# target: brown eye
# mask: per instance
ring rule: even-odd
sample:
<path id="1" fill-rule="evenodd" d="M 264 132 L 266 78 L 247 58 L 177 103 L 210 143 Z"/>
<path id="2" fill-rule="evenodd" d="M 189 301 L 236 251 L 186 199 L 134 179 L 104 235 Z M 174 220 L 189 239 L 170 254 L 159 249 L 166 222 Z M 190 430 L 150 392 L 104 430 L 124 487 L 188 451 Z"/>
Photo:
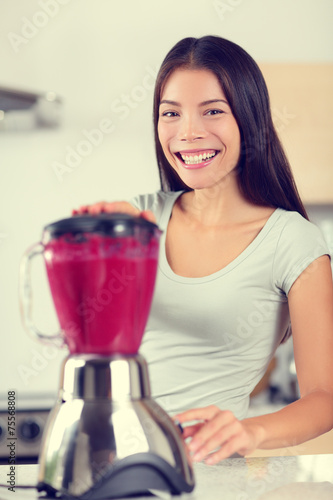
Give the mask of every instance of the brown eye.
<path id="1" fill-rule="evenodd" d="M 168 117 L 174 117 L 179 115 L 175 112 L 167 111 L 168 112 L 163 112 L 161 116 Z"/>
<path id="2" fill-rule="evenodd" d="M 216 115 L 224 113 L 224 111 L 218 109 L 214 109 L 212 110 L 208 110 L 206 114 L 211 116 L 212 114 L 213 116 Z"/>

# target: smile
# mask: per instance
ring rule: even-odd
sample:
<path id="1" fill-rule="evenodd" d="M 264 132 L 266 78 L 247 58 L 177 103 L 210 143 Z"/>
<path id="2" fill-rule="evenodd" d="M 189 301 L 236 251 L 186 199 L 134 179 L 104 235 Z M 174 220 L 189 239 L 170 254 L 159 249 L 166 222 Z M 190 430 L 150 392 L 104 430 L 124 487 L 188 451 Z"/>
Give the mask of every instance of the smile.
<path id="1" fill-rule="evenodd" d="M 184 164 L 189 166 L 194 165 L 203 165 L 210 161 L 218 154 L 218 150 L 208 150 L 204 151 L 197 150 L 199 151 L 184 151 L 176 153 L 176 155 Z"/>

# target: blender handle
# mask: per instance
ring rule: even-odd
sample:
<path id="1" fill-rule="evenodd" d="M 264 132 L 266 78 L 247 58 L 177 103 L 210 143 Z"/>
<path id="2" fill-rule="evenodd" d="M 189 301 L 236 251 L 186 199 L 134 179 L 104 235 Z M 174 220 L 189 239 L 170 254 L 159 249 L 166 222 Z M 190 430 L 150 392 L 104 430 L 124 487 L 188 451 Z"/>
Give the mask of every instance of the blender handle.
<path id="1" fill-rule="evenodd" d="M 35 325 L 32 318 L 32 300 L 33 296 L 31 284 L 31 262 L 33 258 L 44 253 L 45 249 L 43 243 L 37 243 L 28 249 L 24 254 L 21 261 L 19 285 L 20 305 L 22 322 L 27 332 L 32 335 L 33 338 L 40 340 L 59 347 L 63 347 L 65 344 L 61 331 L 56 333 L 57 334 L 49 335 L 43 334 Z"/>

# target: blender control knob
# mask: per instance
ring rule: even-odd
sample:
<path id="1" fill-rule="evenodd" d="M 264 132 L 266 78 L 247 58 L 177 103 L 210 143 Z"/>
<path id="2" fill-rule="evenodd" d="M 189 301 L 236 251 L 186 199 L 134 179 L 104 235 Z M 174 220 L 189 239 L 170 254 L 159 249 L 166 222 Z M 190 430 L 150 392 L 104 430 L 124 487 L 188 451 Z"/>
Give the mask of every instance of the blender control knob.
<path id="1" fill-rule="evenodd" d="M 28 441 L 30 440 L 34 440 L 39 436 L 41 432 L 41 428 L 39 424 L 34 420 L 29 418 L 29 419 L 24 420 L 21 424 L 18 430 L 21 438 Z"/>

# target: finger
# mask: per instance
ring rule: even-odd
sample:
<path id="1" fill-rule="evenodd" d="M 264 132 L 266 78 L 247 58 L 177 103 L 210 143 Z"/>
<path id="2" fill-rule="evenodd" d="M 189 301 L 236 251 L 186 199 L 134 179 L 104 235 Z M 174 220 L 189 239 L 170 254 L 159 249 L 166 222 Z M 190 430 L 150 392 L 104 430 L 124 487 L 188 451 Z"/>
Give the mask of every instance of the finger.
<path id="1" fill-rule="evenodd" d="M 106 203 L 107 202 L 101 202 L 94 204 L 90 205 L 86 205 L 80 206 L 76 211 L 75 209 L 76 214 L 75 215 L 79 214 L 81 215 L 86 214 L 99 213 L 103 211 L 103 208 Z"/>
<path id="2" fill-rule="evenodd" d="M 96 215 L 100 213 L 104 213 L 105 211 L 105 207 L 107 204 L 107 202 L 103 202 L 100 202 L 90 205 L 87 206 L 87 212 L 92 215 Z"/>
<path id="3" fill-rule="evenodd" d="M 244 435 L 235 435 L 228 441 L 217 451 L 209 455 L 205 461 L 206 464 L 210 465 L 214 465 L 222 460 L 227 458 L 236 453 L 239 453 L 240 455 L 244 455 L 253 451 L 253 449 L 248 447 L 249 443 Z"/>
<path id="4" fill-rule="evenodd" d="M 193 425 L 184 427 L 183 429 L 183 433 L 182 434 L 184 439 L 188 438 L 189 437 L 193 437 L 200 429 L 204 424 L 205 423 L 200 423 Z"/>
<path id="5" fill-rule="evenodd" d="M 116 201 L 114 202 L 109 202 L 104 204 L 104 211 L 108 212 L 109 213 L 124 213 L 135 216 L 139 216 L 140 212 L 141 211 L 129 203 L 125 201 Z"/>
<path id="6" fill-rule="evenodd" d="M 181 423 L 198 420 L 205 421 L 211 420 L 216 415 L 222 411 L 213 405 L 207 407 L 188 410 L 179 414 L 174 417 Z"/>
<path id="7" fill-rule="evenodd" d="M 76 214 L 83 214 L 88 213 L 87 207 L 89 206 L 87 205 L 83 205 L 85 206 L 80 206 L 79 208 L 75 210 Z"/>
<path id="8" fill-rule="evenodd" d="M 129 203 L 125 201 L 121 201 L 109 202 L 102 201 L 94 204 L 88 205 L 84 205 L 72 211 L 72 215 L 84 214 L 88 214 L 95 215 L 102 213 L 125 213 L 131 215 L 135 217 L 139 216 L 147 220 L 156 224 L 156 219 L 154 214 L 149 210 L 141 211 Z"/>
<path id="9" fill-rule="evenodd" d="M 96 215 L 102 213 L 126 213 L 130 215 L 136 216 L 140 216 L 140 211 L 128 202 L 123 201 L 107 202 L 103 201 L 89 205 L 84 205 L 80 207 L 75 212 L 78 214 L 87 214 Z M 152 215 L 147 215 L 150 217 Z"/>
<path id="10" fill-rule="evenodd" d="M 144 218 L 150 222 L 157 224 L 156 223 L 156 218 L 152 211 L 147 210 L 140 212 L 140 216 Z"/>
<path id="11" fill-rule="evenodd" d="M 88 206 L 88 212 L 93 215 L 96 215 L 100 213 L 127 213 L 131 215 L 139 215 L 139 210 L 134 207 L 126 202 L 121 202 L 115 201 L 117 202 L 101 202 Z"/>
<path id="12" fill-rule="evenodd" d="M 236 419 L 231 423 L 223 426 L 222 424 L 217 430 L 213 430 L 210 436 L 205 441 L 201 447 L 196 448 L 193 458 L 194 461 L 200 461 L 209 455 L 212 451 L 225 446 L 228 442 L 236 436 L 241 436 L 244 441 L 246 438 L 246 434 L 241 423 Z M 191 449 L 192 442 L 189 446 L 190 450 Z"/>
<path id="13" fill-rule="evenodd" d="M 189 446 L 190 451 L 196 456 L 195 458 L 199 461 L 211 451 L 220 445 L 224 441 L 221 434 L 225 428 L 235 422 L 238 422 L 232 412 L 228 411 L 221 411 L 202 426 L 200 430 L 194 436 Z"/>

